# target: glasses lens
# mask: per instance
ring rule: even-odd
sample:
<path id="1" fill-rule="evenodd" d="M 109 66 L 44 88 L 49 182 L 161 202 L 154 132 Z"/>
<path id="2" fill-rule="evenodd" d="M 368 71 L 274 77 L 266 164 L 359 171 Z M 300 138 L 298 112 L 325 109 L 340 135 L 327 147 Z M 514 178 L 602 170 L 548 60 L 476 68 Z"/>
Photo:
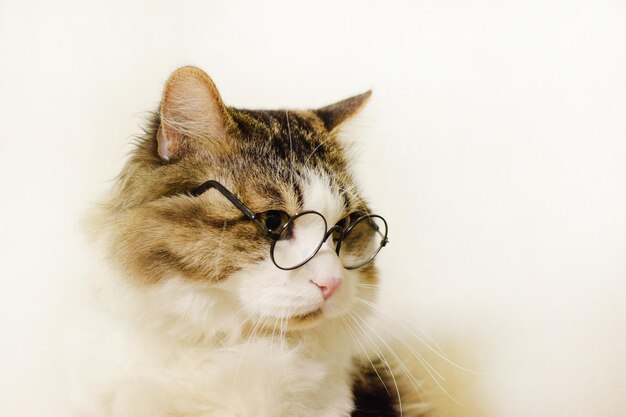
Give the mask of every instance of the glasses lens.
<path id="1" fill-rule="evenodd" d="M 297 216 L 292 217 L 286 224 L 280 235 L 279 239 L 275 241 L 273 248 L 273 260 L 278 267 L 284 269 L 292 269 L 299 266 L 314 256 L 322 244 L 326 231 L 326 223 L 324 218 L 320 214 L 313 212 L 305 212 Z"/>
<path id="2" fill-rule="evenodd" d="M 385 222 L 382 217 L 374 215 L 361 217 L 354 223 L 344 237 L 339 255 L 344 267 L 350 269 L 358 268 L 373 259 L 383 246 L 384 246 L 387 234 L 387 227 Z"/>

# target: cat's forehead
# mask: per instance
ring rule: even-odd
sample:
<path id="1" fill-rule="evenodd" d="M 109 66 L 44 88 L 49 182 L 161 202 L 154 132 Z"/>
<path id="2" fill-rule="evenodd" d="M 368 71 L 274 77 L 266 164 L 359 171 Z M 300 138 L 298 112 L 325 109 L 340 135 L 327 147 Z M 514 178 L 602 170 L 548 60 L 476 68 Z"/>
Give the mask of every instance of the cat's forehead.
<path id="1" fill-rule="evenodd" d="M 257 137 L 269 137 L 283 139 L 291 135 L 300 137 L 315 134 L 322 134 L 327 132 L 321 119 L 313 111 L 299 110 L 254 110 L 229 108 L 229 112 L 237 124 L 240 131 L 244 136 Z"/>
<path id="2" fill-rule="evenodd" d="M 326 173 L 310 169 L 306 169 L 294 174 L 291 178 L 273 178 L 269 176 L 254 175 L 240 176 L 233 187 L 235 191 L 249 207 L 253 212 L 261 212 L 269 210 L 282 210 L 292 215 L 307 210 L 313 210 L 321 213 L 330 221 L 336 221 L 349 212 L 351 208 L 359 204 L 357 196 L 349 192 L 350 188 L 339 183 L 337 179 Z"/>
<path id="3" fill-rule="evenodd" d="M 277 110 L 245 110 L 231 109 L 230 111 L 237 125 L 236 134 L 242 150 L 257 156 L 261 159 L 261 164 L 265 158 L 271 163 L 286 162 L 294 169 L 317 167 L 322 167 L 326 169 L 341 170 L 345 169 L 346 162 L 342 144 L 337 139 L 335 134 L 326 130 L 323 122 L 313 111 Z"/>
<path id="4" fill-rule="evenodd" d="M 315 210 L 331 217 L 341 216 L 350 207 L 350 199 L 344 191 L 353 187 L 347 166 L 347 158 L 341 144 L 334 134 L 327 131 L 321 119 L 311 111 L 273 110 L 246 110 L 230 109 L 237 124 L 236 139 L 240 145 L 236 153 L 230 155 L 228 165 L 232 167 L 231 172 L 236 172 L 238 190 L 247 197 L 254 209 L 262 209 L 273 203 L 276 207 L 293 214 L 303 210 Z"/>
<path id="5" fill-rule="evenodd" d="M 312 210 L 317 211 L 323 215 L 330 224 L 333 224 L 341 218 L 349 209 L 349 199 L 346 197 L 345 190 L 333 184 L 330 178 L 312 173 L 303 182 L 302 188 L 303 190 L 303 210 Z"/>

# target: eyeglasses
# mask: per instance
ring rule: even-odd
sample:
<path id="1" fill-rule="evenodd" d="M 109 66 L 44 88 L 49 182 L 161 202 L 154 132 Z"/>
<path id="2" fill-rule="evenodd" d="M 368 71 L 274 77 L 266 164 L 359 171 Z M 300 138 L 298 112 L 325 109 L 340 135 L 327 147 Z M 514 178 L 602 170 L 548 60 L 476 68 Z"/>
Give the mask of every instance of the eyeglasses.
<path id="1" fill-rule="evenodd" d="M 388 242 L 387 234 L 388 230 L 387 223 L 383 217 L 374 214 L 352 215 L 344 219 L 337 224 L 329 228 L 326 220 L 321 213 L 311 210 L 300 212 L 288 218 L 285 213 L 273 210 L 258 214 L 254 213 L 247 207 L 231 192 L 221 184 L 213 179 L 205 182 L 189 193 L 192 196 L 198 196 L 210 189 L 216 189 L 244 214 L 247 219 L 251 220 L 261 228 L 266 235 L 272 239 L 270 251 L 270 256 L 273 262 L 281 270 L 292 270 L 300 267 L 312 259 L 331 236 L 335 242 L 335 251 L 345 269 L 356 269 L 370 262 Z"/>

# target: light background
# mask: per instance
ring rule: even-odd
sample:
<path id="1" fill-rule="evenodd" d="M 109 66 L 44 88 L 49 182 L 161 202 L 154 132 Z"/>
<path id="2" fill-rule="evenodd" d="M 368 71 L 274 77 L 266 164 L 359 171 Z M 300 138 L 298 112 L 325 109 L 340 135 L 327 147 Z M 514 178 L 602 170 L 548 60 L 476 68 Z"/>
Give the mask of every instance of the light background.
<path id="1" fill-rule="evenodd" d="M 367 196 L 391 224 L 391 244 L 381 256 L 384 308 L 407 315 L 437 339 L 454 338 L 476 358 L 488 416 L 623 416 L 626 409 L 626 96 L 626 4 L 622 1 L 524 1 L 304 2 L 91 2 L 0 1 L 0 416 L 66 416 L 62 334 L 67 318 L 79 313 L 73 308 L 82 282 L 88 280 L 78 219 L 111 183 L 147 111 L 156 108 L 163 82 L 174 68 L 191 63 L 208 71 L 229 105 L 255 108 L 320 106 L 373 87 L 374 95 L 355 132 L 359 150 L 357 170 Z"/>

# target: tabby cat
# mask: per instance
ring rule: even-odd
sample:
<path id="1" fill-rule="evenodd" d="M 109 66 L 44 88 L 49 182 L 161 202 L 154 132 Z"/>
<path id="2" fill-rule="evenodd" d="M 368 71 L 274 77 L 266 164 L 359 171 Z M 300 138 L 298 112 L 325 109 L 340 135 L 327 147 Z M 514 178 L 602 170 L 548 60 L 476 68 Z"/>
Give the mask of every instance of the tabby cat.
<path id="1" fill-rule="evenodd" d="M 108 306 L 92 334 L 85 362 L 76 371 L 82 375 L 74 396 L 79 416 L 183 417 L 313 417 L 422 415 L 424 408 L 420 396 L 406 375 L 393 375 L 398 365 L 361 355 L 365 348 L 355 329 L 354 320 L 365 320 L 375 299 L 378 279 L 374 258 L 388 242 L 386 219 L 374 213 L 360 194 L 350 171 L 346 146 L 339 134 L 347 121 L 363 107 L 370 96 L 370 91 L 316 110 L 244 110 L 225 106 L 211 78 L 197 67 L 177 69 L 166 82 L 159 109 L 130 156 L 112 192 L 93 216 L 90 229 L 99 248 L 106 253 L 107 266 L 98 269 L 102 277 L 99 300 Z"/>

